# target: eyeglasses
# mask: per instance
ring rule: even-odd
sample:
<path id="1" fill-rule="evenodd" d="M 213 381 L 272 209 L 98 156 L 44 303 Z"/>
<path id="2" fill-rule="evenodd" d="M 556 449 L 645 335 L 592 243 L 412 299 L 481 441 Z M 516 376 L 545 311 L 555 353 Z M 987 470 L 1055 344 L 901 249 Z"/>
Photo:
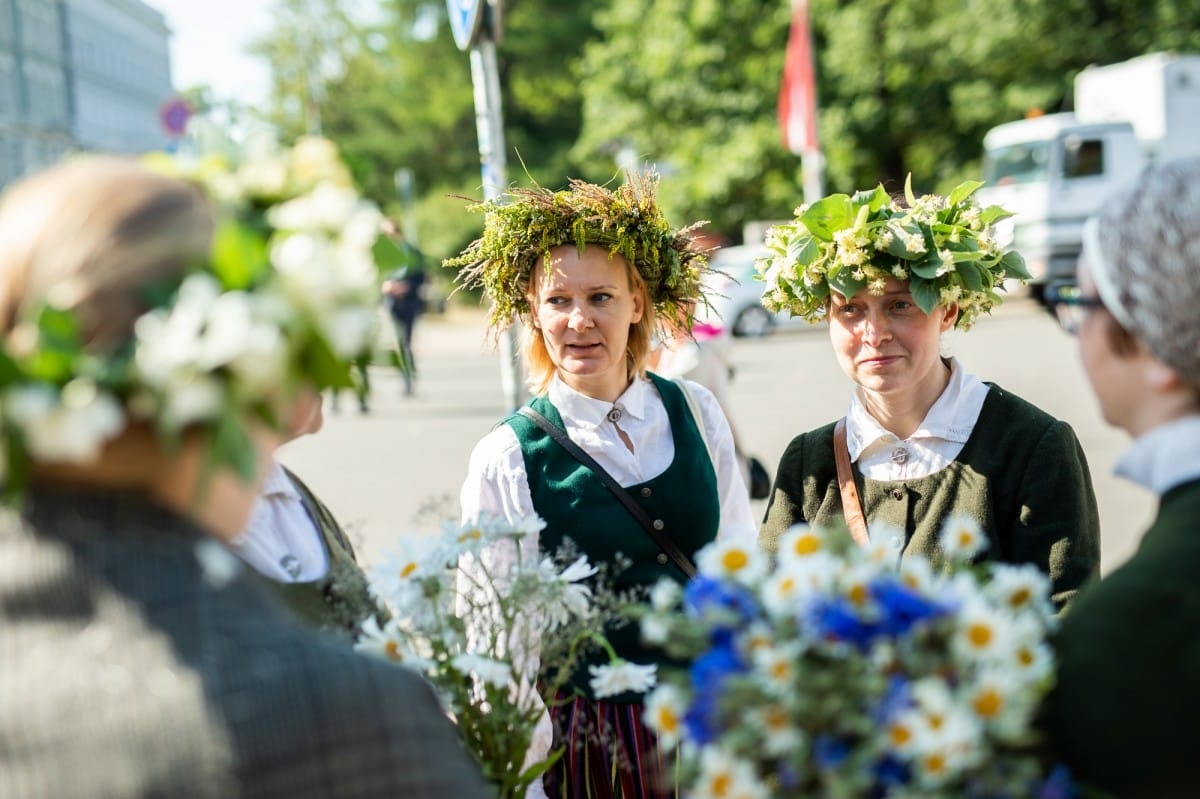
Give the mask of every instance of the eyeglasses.
<path id="1" fill-rule="evenodd" d="M 1063 330 L 1070 335 L 1076 335 L 1091 310 L 1104 307 L 1103 303 L 1098 296 L 1084 296 L 1076 285 L 1063 282 L 1048 285 L 1044 290 L 1043 303 L 1049 313 L 1056 318 Z"/>

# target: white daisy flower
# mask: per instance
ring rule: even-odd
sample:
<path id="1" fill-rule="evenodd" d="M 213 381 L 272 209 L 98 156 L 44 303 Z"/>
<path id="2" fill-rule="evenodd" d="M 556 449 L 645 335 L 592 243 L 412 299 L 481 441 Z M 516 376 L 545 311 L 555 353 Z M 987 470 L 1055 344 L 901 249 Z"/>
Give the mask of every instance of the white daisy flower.
<path id="1" fill-rule="evenodd" d="M 700 759 L 700 772 L 692 788 L 691 799 L 765 799 L 770 794 L 755 773 L 752 763 L 736 756 L 716 746 L 707 746 L 702 749 Z"/>
<path id="2" fill-rule="evenodd" d="M 707 545 L 697 553 L 696 561 L 699 571 L 707 576 L 732 580 L 745 584 L 752 584 L 763 576 L 768 566 L 768 559 L 754 540 L 734 539 L 721 539 Z"/>
<path id="3" fill-rule="evenodd" d="M 683 720 L 687 709 L 686 701 L 678 688 L 669 684 L 660 684 L 647 696 L 644 707 L 643 720 L 656 735 L 659 743 L 664 750 L 669 751 L 678 744 L 684 732 Z"/>
<path id="4" fill-rule="evenodd" d="M 1033 564 L 1012 565 L 998 564 L 992 569 L 990 581 L 983 587 L 984 595 L 1006 610 L 1015 614 L 1034 610 L 1041 619 L 1053 616 L 1054 610 L 1049 600 L 1050 584 L 1048 577 Z"/>
<path id="5" fill-rule="evenodd" d="M 785 696 L 795 690 L 798 666 L 803 649 L 800 645 L 793 642 L 759 648 L 753 654 L 753 661 L 756 674 L 761 676 L 763 686 L 776 695 Z"/>
<path id="6" fill-rule="evenodd" d="M 753 715 L 756 727 L 762 731 L 763 745 L 767 754 L 777 757 L 785 756 L 793 753 L 804 744 L 805 738 L 802 732 L 795 726 L 786 708 L 778 704 L 772 704 L 757 710 Z"/>
<path id="7" fill-rule="evenodd" d="M 1009 614 L 998 611 L 980 600 L 974 599 L 964 604 L 955 617 L 956 627 L 953 637 L 953 645 L 955 652 L 974 661 L 996 661 L 1012 653 L 1015 636 L 1013 622 Z"/>
<path id="8" fill-rule="evenodd" d="M 827 551 L 827 542 L 823 531 L 805 524 L 792 525 L 779 539 L 777 551 L 781 564 L 793 559 L 801 559 L 811 557 L 819 553 Z"/>
<path id="9" fill-rule="evenodd" d="M 682 596 L 682 589 L 677 581 L 667 578 L 660 578 L 651 589 L 649 598 L 651 606 L 655 611 L 664 612 L 675 608 Z"/>
<path id="10" fill-rule="evenodd" d="M 30 454 L 36 459 L 51 462 L 88 462 L 98 457 L 105 443 L 125 428 L 125 418 L 121 406 L 111 395 L 98 389 L 90 380 L 76 379 L 59 391 L 47 385 L 28 384 L 15 386 L 5 394 L 3 404 L 5 413 L 22 432 Z"/>
<path id="11" fill-rule="evenodd" d="M 655 686 L 657 666 L 653 664 L 645 665 L 619 660 L 613 663 L 589 667 L 590 680 L 589 684 L 598 700 L 628 692 L 644 693 Z"/>
<path id="12" fill-rule="evenodd" d="M 940 545 L 943 552 L 948 559 L 961 562 L 969 561 L 986 548 L 988 543 L 979 522 L 972 518 L 961 514 L 955 514 L 948 517 L 944 523 L 940 538 Z"/>

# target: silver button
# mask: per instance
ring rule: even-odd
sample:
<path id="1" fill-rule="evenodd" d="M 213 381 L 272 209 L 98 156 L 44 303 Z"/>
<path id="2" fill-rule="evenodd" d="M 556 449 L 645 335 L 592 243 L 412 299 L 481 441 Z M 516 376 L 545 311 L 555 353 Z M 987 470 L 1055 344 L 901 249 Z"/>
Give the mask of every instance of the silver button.
<path id="1" fill-rule="evenodd" d="M 891 458 L 892 462 L 899 465 L 905 463 L 907 460 L 909 455 L 908 450 L 902 447 L 896 447 L 891 454 Z"/>
<path id="2" fill-rule="evenodd" d="M 668 556 L 664 553 L 659 553 L 656 557 L 656 561 L 661 565 L 667 564 L 668 560 Z"/>
<path id="3" fill-rule="evenodd" d="M 891 490 L 891 496 L 896 500 L 900 500 L 904 498 L 905 492 L 903 488 L 899 487 L 896 487 Z"/>
<path id="4" fill-rule="evenodd" d="M 653 521 L 653 528 L 660 531 L 664 529 L 665 525 L 662 519 L 657 519 Z"/>
<path id="5" fill-rule="evenodd" d="M 643 497 L 650 497 L 652 494 L 652 489 L 649 487 L 643 487 L 640 492 Z"/>

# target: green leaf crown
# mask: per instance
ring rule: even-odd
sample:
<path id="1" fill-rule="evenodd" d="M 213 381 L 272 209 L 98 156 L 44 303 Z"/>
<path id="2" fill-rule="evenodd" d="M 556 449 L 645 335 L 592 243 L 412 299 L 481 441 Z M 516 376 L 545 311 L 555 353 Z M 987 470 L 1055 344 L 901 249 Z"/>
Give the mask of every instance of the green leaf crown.
<path id="1" fill-rule="evenodd" d="M 659 318 L 675 319 L 681 313 L 690 319 L 692 304 L 703 299 L 701 276 L 708 269 L 705 251 L 695 248 L 690 234 L 706 222 L 698 222 L 678 230 L 672 229 L 656 202 L 658 176 L 652 172 L 632 172 L 626 182 L 614 190 L 573 178 L 567 190 L 553 191 L 541 187 L 512 189 L 499 198 L 471 205 L 467 210 L 486 213 L 483 234 L 458 256 L 443 261 L 444 267 L 461 267 L 457 280 L 461 287 L 481 287 L 493 304 L 489 321 L 493 329 L 505 329 L 515 316 L 527 317 L 530 312 L 528 290 L 531 273 L 537 262 L 556 246 L 572 243 L 581 249 L 588 244 L 601 246 L 628 259 L 644 280 Z"/>
<path id="2" fill-rule="evenodd" d="M 910 175 L 905 187 L 906 206 L 895 201 L 881 186 L 851 195 L 835 194 L 796 209 L 794 220 L 770 228 L 766 238 L 768 253 L 755 264 L 767 286 L 762 301 L 770 311 L 785 310 L 812 323 L 824 318 L 831 290 L 849 298 L 863 290 L 882 295 L 887 277 L 908 281 L 915 303 L 927 314 L 939 305 L 959 306 L 958 328 L 969 329 L 981 313 L 988 313 L 1003 300 L 997 292 L 1006 279 L 1029 280 L 1021 254 L 999 246 L 993 231 L 995 222 L 1013 215 L 999 206 L 980 207 L 973 196 L 983 184 L 975 180 L 962 183 L 946 197 L 934 195 L 913 196 Z"/>
<path id="3" fill-rule="evenodd" d="M 147 169 L 194 183 L 210 200 L 215 222 L 209 257 L 182 267 L 177 278 L 143 289 L 147 311 L 137 318 L 131 339 L 100 348 L 86 343 L 74 312 L 56 305 L 53 291 L 17 323 L 0 348 L 0 471 L 10 499 L 20 495 L 34 462 L 92 462 L 106 441 L 119 436 L 132 421 L 150 426 L 168 447 L 178 442 L 185 431 L 198 430 L 206 439 L 210 467 L 229 467 L 248 479 L 256 466 L 247 427 L 254 419 L 281 428 L 280 405 L 301 388 L 351 387 L 351 362 L 370 354 L 378 321 L 379 280 L 375 262 L 383 218 L 377 208 L 359 197 L 331 141 L 306 137 L 287 150 L 273 147 L 237 164 L 215 157 L 186 160 L 158 153 L 143 159 Z"/>

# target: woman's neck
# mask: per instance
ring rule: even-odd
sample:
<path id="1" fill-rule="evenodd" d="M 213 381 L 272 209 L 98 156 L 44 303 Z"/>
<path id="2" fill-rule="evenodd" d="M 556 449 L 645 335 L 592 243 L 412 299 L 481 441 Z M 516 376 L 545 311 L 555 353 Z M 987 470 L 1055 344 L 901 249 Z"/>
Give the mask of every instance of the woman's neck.
<path id="1" fill-rule="evenodd" d="M 943 369 L 935 369 L 934 379 L 924 381 L 911 391 L 901 392 L 874 392 L 860 388 L 859 395 L 865 409 L 883 428 L 901 440 L 906 440 L 919 428 L 933 406 L 944 392 L 949 384 L 951 376 L 950 362 L 942 359 Z"/>

